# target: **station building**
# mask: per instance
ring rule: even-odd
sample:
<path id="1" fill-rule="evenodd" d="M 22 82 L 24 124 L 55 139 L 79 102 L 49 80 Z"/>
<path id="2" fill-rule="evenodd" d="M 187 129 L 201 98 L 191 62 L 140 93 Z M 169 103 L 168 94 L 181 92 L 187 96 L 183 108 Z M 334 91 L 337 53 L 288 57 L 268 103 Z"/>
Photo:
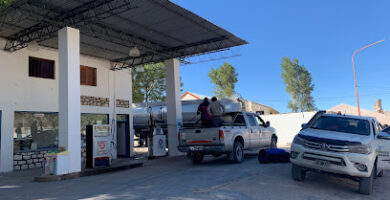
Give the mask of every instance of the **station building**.
<path id="1" fill-rule="evenodd" d="M 111 124 L 112 138 L 112 158 L 133 156 L 132 87 L 131 68 L 149 63 L 164 62 L 166 71 L 167 85 L 166 84 L 168 119 L 168 147 L 170 156 L 177 155 L 177 132 L 181 119 L 179 61 L 188 57 L 227 49 L 245 44 L 245 41 L 189 11 L 167 0 L 109 0 L 84 1 L 72 0 L 68 1 L 54 0 L 17 0 L 8 6 L 0 10 L 0 93 L 0 172 L 42 167 L 43 157 L 48 151 L 61 147 L 69 152 L 66 161 L 57 162 L 57 168 L 61 168 L 63 173 L 79 172 L 82 168 L 81 164 L 85 156 L 85 126 L 89 124 Z"/>

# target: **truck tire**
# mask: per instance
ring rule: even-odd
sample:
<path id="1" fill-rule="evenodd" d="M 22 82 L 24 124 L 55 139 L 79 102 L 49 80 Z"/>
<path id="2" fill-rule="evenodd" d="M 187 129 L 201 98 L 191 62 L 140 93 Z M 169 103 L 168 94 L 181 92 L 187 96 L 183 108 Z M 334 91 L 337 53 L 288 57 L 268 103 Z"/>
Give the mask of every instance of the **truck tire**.
<path id="1" fill-rule="evenodd" d="M 270 147 L 270 149 L 277 148 L 277 138 L 274 136 L 272 136 Z"/>
<path id="2" fill-rule="evenodd" d="M 359 193 L 368 195 L 372 194 L 373 190 L 373 183 L 377 165 L 375 164 L 373 169 L 372 170 L 370 177 L 366 177 L 360 178 L 359 187 Z"/>
<path id="3" fill-rule="evenodd" d="M 384 170 L 382 169 L 377 175 L 377 177 L 383 177 L 384 175 Z"/>
<path id="4" fill-rule="evenodd" d="M 191 155 L 191 159 L 193 164 L 201 164 L 203 160 L 204 157 L 205 156 L 199 153 L 192 153 Z"/>
<path id="5" fill-rule="evenodd" d="M 233 162 L 238 163 L 242 163 L 244 159 L 244 153 L 243 146 L 242 142 L 238 141 L 234 142 L 232 155 L 233 159 Z"/>
<path id="6" fill-rule="evenodd" d="M 299 166 L 294 164 L 292 164 L 292 178 L 297 181 L 303 181 L 305 179 L 306 175 L 306 171 Z"/>

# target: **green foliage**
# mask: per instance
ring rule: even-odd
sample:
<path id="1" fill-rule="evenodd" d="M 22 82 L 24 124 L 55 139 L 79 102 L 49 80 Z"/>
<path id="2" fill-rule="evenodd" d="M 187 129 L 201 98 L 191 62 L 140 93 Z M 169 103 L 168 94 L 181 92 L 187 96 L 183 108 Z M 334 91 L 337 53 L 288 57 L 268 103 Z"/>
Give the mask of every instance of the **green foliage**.
<path id="1" fill-rule="evenodd" d="M 298 59 L 294 59 L 292 62 L 289 57 L 283 57 L 281 65 L 282 69 L 282 77 L 286 86 L 286 90 L 292 98 L 292 100 L 288 102 L 288 107 L 294 112 L 303 112 L 316 110 L 313 97 L 312 98 L 311 93 L 314 89 L 314 84 L 312 84 L 312 79 L 310 74 L 307 70 L 303 65 L 299 65 Z"/>
<path id="2" fill-rule="evenodd" d="M 238 74 L 236 72 L 234 67 L 228 63 L 225 62 L 222 66 L 216 69 L 212 68 L 208 75 L 210 78 L 211 82 L 216 86 L 214 86 L 215 92 L 214 90 L 215 95 L 219 98 L 226 97 L 232 97 L 235 93 L 235 84 L 238 80 L 237 79 Z"/>
<path id="3" fill-rule="evenodd" d="M 6 6 L 13 2 L 15 0 L 0 0 L 0 9 L 1 9 Z"/>
<path id="4" fill-rule="evenodd" d="M 133 102 L 136 103 L 146 102 L 150 103 L 154 102 L 163 101 L 165 100 L 165 87 L 166 83 L 165 76 L 165 67 L 163 63 L 159 63 L 153 64 L 144 65 L 144 72 L 138 72 L 134 69 L 132 74 L 133 80 Z"/>
<path id="5" fill-rule="evenodd" d="M 163 63 L 152 64 L 144 65 L 143 68 L 144 68 L 143 72 L 137 72 L 134 68 L 132 71 L 132 79 L 133 101 L 135 103 L 145 103 L 145 102 L 149 103 L 165 101 L 166 97 L 166 88 L 165 67 Z M 181 81 L 181 87 L 184 85 Z"/>

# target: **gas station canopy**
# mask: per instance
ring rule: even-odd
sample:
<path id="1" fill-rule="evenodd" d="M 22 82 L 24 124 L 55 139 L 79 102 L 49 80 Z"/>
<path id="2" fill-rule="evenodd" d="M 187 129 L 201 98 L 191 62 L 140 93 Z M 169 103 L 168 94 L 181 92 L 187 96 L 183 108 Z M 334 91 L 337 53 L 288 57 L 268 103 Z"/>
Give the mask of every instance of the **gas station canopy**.
<path id="1" fill-rule="evenodd" d="M 45 47 L 58 48 L 58 30 L 67 26 L 80 29 L 80 48 L 81 54 L 107 59 L 114 63 L 113 70 L 117 70 L 154 62 L 159 62 L 173 58 L 181 58 L 219 51 L 228 49 L 232 47 L 246 44 L 247 42 L 191 12 L 167 0 L 36 0 L 16 0 L 10 5 L 0 11 L 0 37 L 8 40 L 4 49 L 11 52 L 17 51 L 35 43 Z"/>

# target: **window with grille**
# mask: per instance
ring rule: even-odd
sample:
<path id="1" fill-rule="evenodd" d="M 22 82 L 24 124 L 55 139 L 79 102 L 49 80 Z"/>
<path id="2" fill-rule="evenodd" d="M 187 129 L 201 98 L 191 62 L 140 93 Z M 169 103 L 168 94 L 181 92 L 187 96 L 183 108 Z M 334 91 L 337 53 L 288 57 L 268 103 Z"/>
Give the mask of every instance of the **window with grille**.
<path id="1" fill-rule="evenodd" d="M 29 75 L 30 77 L 34 77 L 50 79 L 55 79 L 55 71 L 54 60 L 50 60 L 39 58 L 33 57 L 29 57 Z"/>
<path id="2" fill-rule="evenodd" d="M 80 66 L 80 83 L 81 85 L 92 86 L 97 86 L 97 72 L 96 68 L 85 66 Z"/>

